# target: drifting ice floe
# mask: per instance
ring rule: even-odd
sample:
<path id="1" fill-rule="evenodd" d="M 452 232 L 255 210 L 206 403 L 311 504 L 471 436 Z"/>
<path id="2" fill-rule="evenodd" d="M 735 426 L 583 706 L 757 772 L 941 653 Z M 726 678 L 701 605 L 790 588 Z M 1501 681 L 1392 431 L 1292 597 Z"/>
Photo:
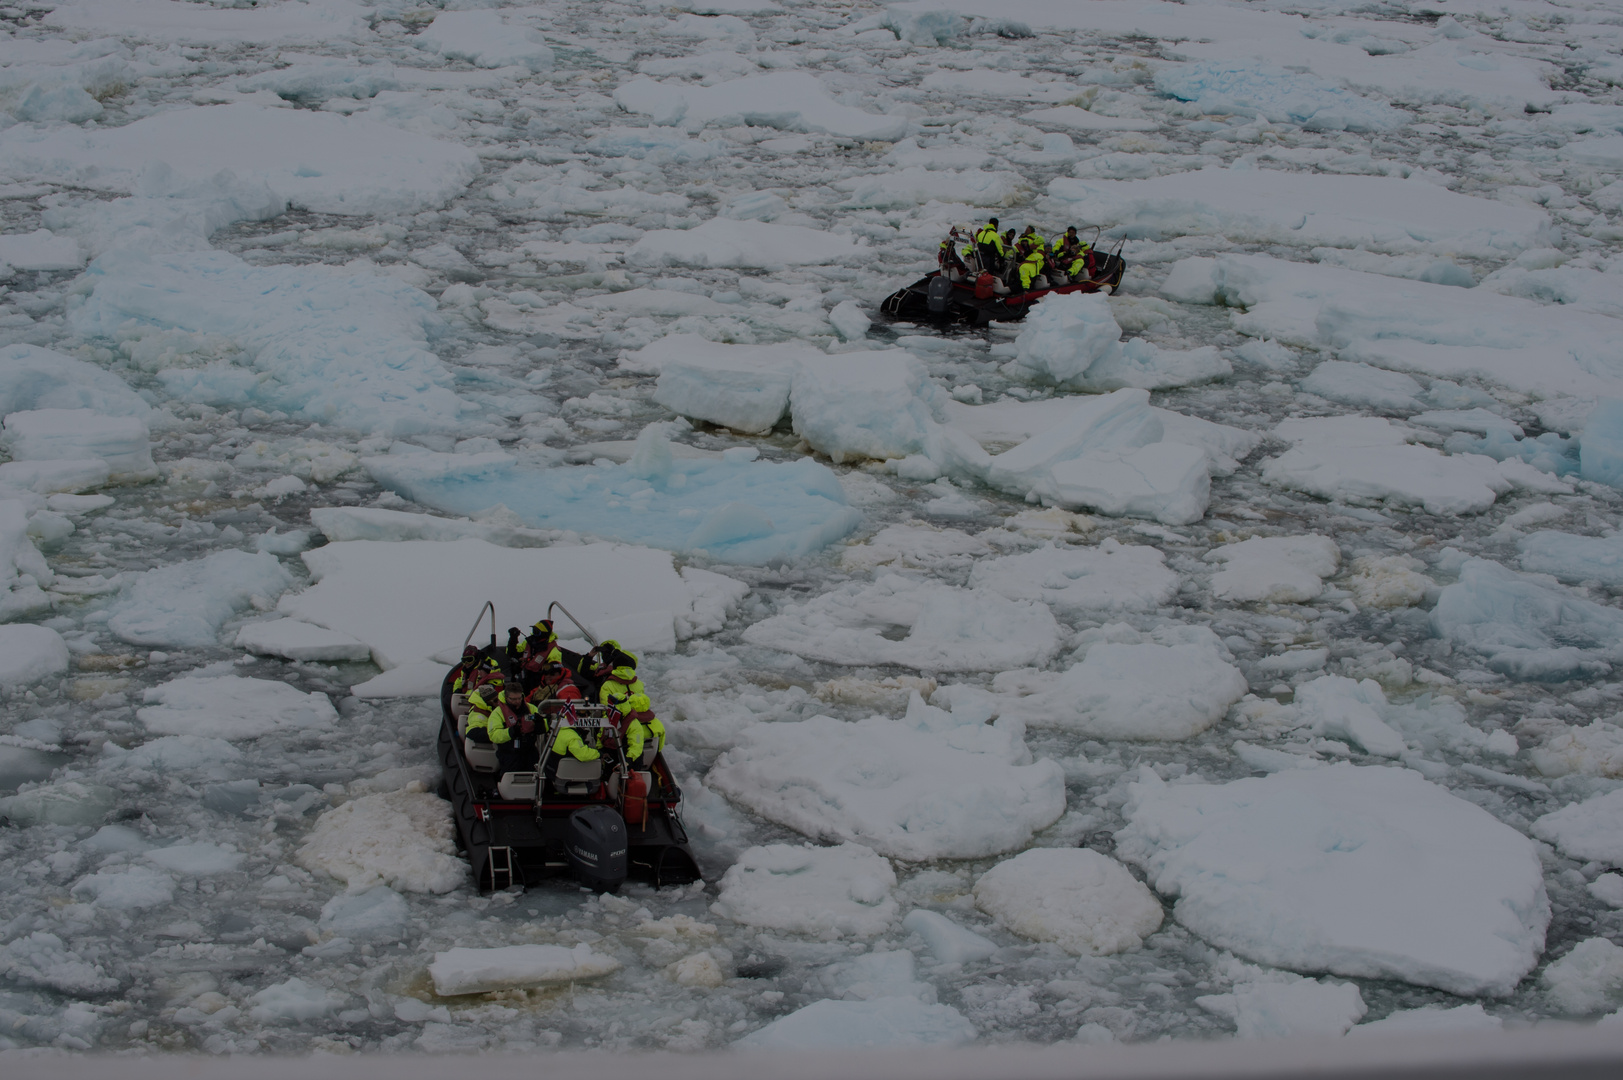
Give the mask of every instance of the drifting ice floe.
<path id="1" fill-rule="evenodd" d="M 324 694 L 307 694 L 283 682 L 227 676 L 179 678 L 144 692 L 145 706 L 136 713 L 146 730 L 159 735 L 191 735 L 247 741 L 271 734 L 308 729 L 328 729 L 338 721 L 338 714 Z"/>
<path id="2" fill-rule="evenodd" d="M 1038 727 L 1074 731 L 1093 738 L 1169 740 L 1189 739 L 1223 718 L 1230 705 L 1246 694 L 1247 684 L 1222 642 L 1207 627 L 1172 624 L 1142 635 L 1125 624 L 1112 624 L 1080 635 L 1087 652 L 1083 660 L 1060 675 L 1036 679 L 1037 692 L 999 703 L 1000 715 Z M 1010 672 L 994 681 L 994 690 L 1004 678 L 1018 673 Z"/>
<path id="3" fill-rule="evenodd" d="M 375 661 L 387 670 L 406 669 L 401 679 L 426 678 L 426 688 L 402 692 L 436 694 L 447 664 L 454 662 L 484 598 L 498 604 L 498 635 L 505 641 L 506 628 L 544 618 L 548 604 L 559 601 L 602 637 L 614 638 L 633 651 L 671 651 L 678 639 L 719 629 L 727 607 L 743 595 L 746 587 L 732 579 L 691 567 L 678 574 L 667 552 L 621 545 L 599 544 L 529 549 L 503 548 L 475 539 L 453 541 L 353 541 L 331 544 L 302 554 L 316 584 L 284 599 L 280 610 L 295 618 L 364 641 Z M 401 581 L 415 582 L 411 591 L 390 586 Z M 488 629 L 481 628 L 477 640 L 487 641 Z"/>
<path id="4" fill-rule="evenodd" d="M 1235 1022 L 1237 1037 L 1244 1039 L 1345 1035 L 1365 1014 L 1367 1009 L 1358 988 L 1351 984 L 1295 978 L 1243 982 L 1229 994 L 1200 996 L 1195 1000 L 1202 1008 Z"/>
<path id="5" fill-rule="evenodd" d="M 995 918 L 1000 925 L 1022 936 L 1041 941 L 1053 941 L 1068 952 L 1080 955 L 1106 955 L 1140 947 L 1142 940 L 1160 927 L 1163 916 L 1161 905 L 1152 892 L 1119 863 L 1096 851 L 1072 848 L 1034 848 L 999 864 L 981 876 L 974 887 L 975 905 Z"/>
<path id="6" fill-rule="evenodd" d="M 926 671 L 992 671 L 1048 662 L 1058 650 L 1060 629 L 1048 607 L 1028 601 L 1011 601 L 987 589 L 961 589 L 888 574 L 870 585 L 853 583 L 751 625 L 745 632 L 746 642 L 812 659 L 844 665 L 893 664 Z M 896 639 L 891 633 L 906 627 L 906 636 Z"/>
<path id="7" fill-rule="evenodd" d="M 1360 248 L 1398 253 L 1430 250 L 1489 256 L 1511 254 L 1542 244 L 1551 224 L 1548 215 L 1536 209 L 1508 207 L 1498 200 L 1458 194 L 1422 180 L 1287 171 L 1265 168 L 1242 170 L 1211 168 L 1136 181 L 1054 180 L 1049 187 L 1050 198 L 1068 214 L 1095 223 L 1126 225 L 1158 237 L 1216 233 L 1236 242 Z"/>
<path id="8" fill-rule="evenodd" d="M 624 465 L 600 464 L 542 469 L 525 468 L 503 453 L 449 454 L 421 451 L 364 459 L 369 472 L 382 484 L 415 501 L 453 514 L 478 514 L 500 505 L 535 527 L 569 530 L 749 565 L 810 553 L 849 533 L 862 518 L 847 502 L 834 473 L 808 457 L 785 463 L 758 462 L 747 447 L 719 461 L 677 459 L 657 429 L 640 436 L 636 451 Z"/>
<path id="9" fill-rule="evenodd" d="M 1010 763 L 1008 740 L 984 748 L 967 739 L 954 739 L 955 730 L 934 732 L 876 716 L 851 724 L 820 715 L 804 721 L 757 724 L 741 732 L 738 745 L 721 755 L 706 777 L 707 785 L 759 815 L 816 839 L 854 841 L 888 856 L 914 861 L 944 858 L 974 858 L 1014 850 L 1030 842 L 1032 834 L 1058 820 L 1065 810 L 1064 776 L 1059 766 L 1045 759 L 1032 765 L 1020 744 L 1021 762 Z M 807 773 L 806 760 L 824 762 L 814 773 Z M 979 735 L 987 729 L 971 724 L 966 734 Z"/>
<path id="10" fill-rule="evenodd" d="M 1213 549 L 1206 557 L 1207 561 L 1221 563 L 1223 568 L 1213 575 L 1212 588 L 1214 598 L 1232 602 L 1296 603 L 1315 599 L 1323 590 L 1323 580 L 1334 574 L 1340 562 L 1340 550 L 1333 540 L 1325 536 L 1311 535 L 1290 537 L 1258 537 Z"/>
<path id="11" fill-rule="evenodd" d="M 895 921 L 900 908 L 891 893 L 897 882 L 889 861 L 860 844 L 846 843 L 834 847 L 776 844 L 746 849 L 721 878 L 719 898 L 711 907 L 716 914 L 748 925 L 833 939 L 846 935 L 859 938 L 873 937 L 887 930 Z"/>
<path id="12" fill-rule="evenodd" d="M 58 632 L 46 627 L 31 625 L 0 625 L 0 687 L 22 686 L 67 670 L 70 656 L 66 643 Z"/>
<path id="13" fill-rule="evenodd" d="M 451 822 L 444 809 L 444 801 L 417 788 L 356 797 L 322 814 L 295 857 L 302 866 L 334 876 L 356 892 L 382 883 L 409 892 L 446 893 L 462 885 L 467 876 L 466 864 L 455 856 Z"/>
<path id="14" fill-rule="evenodd" d="M 1489 667 L 1525 679 L 1559 680 L 1610 669 L 1611 663 L 1623 658 L 1618 639 L 1623 633 L 1623 611 L 1585 599 L 1551 580 L 1537 575 L 1519 574 L 1487 559 L 1468 559 L 1460 566 L 1458 582 L 1443 588 L 1430 617 L 1436 634 L 1485 656 Z"/>
<path id="15" fill-rule="evenodd" d="M 1125 545 L 1109 537 L 1095 547 L 1048 545 L 1030 552 L 975 562 L 970 572 L 970 587 L 987 589 L 1012 600 L 1041 600 L 1063 617 L 1093 611 L 1149 611 L 1170 601 L 1179 587 L 1179 576 L 1166 567 L 1164 554 L 1154 547 Z"/>
<path id="16" fill-rule="evenodd" d="M 1144 868 L 1157 892 L 1176 899 L 1174 918 L 1211 943 L 1261 963 L 1308 972 L 1398 979 L 1459 994 L 1505 996 L 1537 964 L 1550 914 L 1540 863 L 1531 841 L 1486 813 L 1405 769 L 1344 765 L 1295 770 L 1221 784 L 1166 785 L 1146 769 L 1130 790 L 1126 828 L 1116 834 L 1120 856 Z"/>
<path id="17" fill-rule="evenodd" d="M 518 945 L 494 948 L 456 948 L 437 954 L 428 969 L 437 995 L 450 996 L 573 982 L 611 973 L 621 967 L 617 960 L 597 954 L 585 943 L 570 948 L 559 945 Z"/>
<path id="18" fill-rule="evenodd" d="M 219 628 L 228 618 L 256 603 L 267 607 L 293 583 L 292 577 L 274 556 L 265 553 L 251 554 L 239 551 L 221 551 L 201 559 L 162 566 L 136 577 L 109 610 L 108 628 L 123 640 L 140 645 L 205 647 L 218 644 Z"/>

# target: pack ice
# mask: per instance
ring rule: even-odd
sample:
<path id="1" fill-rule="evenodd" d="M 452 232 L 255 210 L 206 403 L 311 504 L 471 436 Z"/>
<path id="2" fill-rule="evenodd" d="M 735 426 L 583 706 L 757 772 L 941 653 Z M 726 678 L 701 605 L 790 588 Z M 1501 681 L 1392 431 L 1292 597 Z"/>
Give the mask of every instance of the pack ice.
<path id="1" fill-rule="evenodd" d="M 1339 764 L 1217 784 L 1168 785 L 1146 769 L 1130 788 L 1126 827 L 1115 835 L 1121 857 L 1143 868 L 1157 891 L 1175 899 L 1174 918 L 1209 942 L 1252 960 L 1297 971 L 1396 979 L 1466 995 L 1507 996 L 1539 960 L 1550 915 L 1539 859 L 1531 841 L 1478 808 L 1405 769 Z"/>

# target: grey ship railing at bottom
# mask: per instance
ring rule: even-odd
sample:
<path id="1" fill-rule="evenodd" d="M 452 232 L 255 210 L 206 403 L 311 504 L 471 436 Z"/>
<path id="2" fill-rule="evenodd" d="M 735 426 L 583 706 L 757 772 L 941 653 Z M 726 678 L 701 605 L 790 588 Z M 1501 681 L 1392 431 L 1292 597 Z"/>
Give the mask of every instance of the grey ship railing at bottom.
<path id="1" fill-rule="evenodd" d="M 1176 1042 L 1122 1045 L 989 1046 L 842 1051 L 660 1053 L 538 1052 L 519 1054 L 313 1056 L 296 1059 L 300 1080 L 443 1080 L 447 1067 L 482 1080 L 588 1077 L 594 1080 L 837 1080 L 1345 1080 L 1618 1080 L 1623 1077 L 1623 1027 L 1547 1024 L 1521 1030 L 1308 1040 Z M 213 1057 L 169 1054 L 106 1056 L 33 1051 L 0 1051 L 0 1074 L 11 1080 L 150 1080 L 286 1080 L 291 1058 L 271 1056 Z"/>

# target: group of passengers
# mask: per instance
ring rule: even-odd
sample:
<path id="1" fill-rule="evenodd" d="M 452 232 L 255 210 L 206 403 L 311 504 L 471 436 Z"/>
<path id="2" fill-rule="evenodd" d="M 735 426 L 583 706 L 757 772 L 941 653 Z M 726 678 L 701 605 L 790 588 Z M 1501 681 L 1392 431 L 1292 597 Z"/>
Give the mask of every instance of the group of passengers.
<path id="1" fill-rule="evenodd" d="M 997 295 L 1059 286 L 1090 279 L 1094 268 L 1094 256 L 1091 243 L 1080 238 L 1076 226 L 1071 226 L 1051 244 L 1029 224 L 1019 236 L 1014 229 L 999 233 L 999 218 L 992 217 L 975 232 L 961 252 L 957 245 L 966 239 L 956 226 L 938 248 L 938 264 L 943 275 L 954 281 L 974 281 L 989 273 L 992 291 Z"/>
<path id="2" fill-rule="evenodd" d="M 549 775 L 564 755 L 580 761 L 598 761 L 605 752 L 622 749 L 627 760 L 636 763 L 650 744 L 657 751 L 664 749 L 666 733 L 636 672 L 637 657 L 608 639 L 581 656 L 560 648 L 552 620 L 536 622 L 526 637 L 516 628 L 510 629 L 505 664 L 488 652 L 467 646 L 453 678 L 452 691 L 466 695 L 469 709 L 465 735 L 474 743 L 495 749 L 501 773 L 532 767 L 544 756 Z M 581 714 L 576 707 L 588 704 L 607 705 L 606 724 Z M 548 754 L 537 741 L 555 730 Z"/>

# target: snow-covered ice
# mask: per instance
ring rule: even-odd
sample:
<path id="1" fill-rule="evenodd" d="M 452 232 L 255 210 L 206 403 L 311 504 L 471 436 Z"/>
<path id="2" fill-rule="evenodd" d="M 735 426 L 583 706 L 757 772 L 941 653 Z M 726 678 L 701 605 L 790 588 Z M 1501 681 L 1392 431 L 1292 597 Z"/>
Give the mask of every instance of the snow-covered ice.
<path id="1" fill-rule="evenodd" d="M 286 597 L 279 608 L 290 617 L 364 641 L 376 662 L 385 670 L 438 658 L 441 670 L 455 658 L 485 599 L 499 603 L 500 634 L 509 625 L 527 626 L 545 615 L 549 603 L 561 602 L 601 638 L 612 638 L 635 650 L 670 651 L 679 639 L 717 629 L 726 606 L 745 592 L 743 584 L 695 568 L 678 574 L 667 552 L 621 545 L 599 544 L 530 549 L 501 548 L 476 538 L 453 541 L 351 541 L 330 544 L 301 555 L 316 584 Z"/>
<path id="2" fill-rule="evenodd" d="M 927 671 L 993 671 L 1047 662 L 1058 652 L 1060 629 L 1048 607 L 1030 600 L 1010 600 L 989 589 L 963 589 L 887 574 L 870 584 L 855 582 L 752 625 L 745 632 L 745 641 L 795 655 L 841 665 L 889 663 Z"/>
<path id="3" fill-rule="evenodd" d="M 1532 834 L 1555 845 L 1571 857 L 1587 861 L 1596 860 L 1623 868 L 1623 788 L 1576 803 L 1572 803 L 1536 819 L 1531 826 Z"/>
<path id="4" fill-rule="evenodd" d="M 235 613 L 257 603 L 269 607 L 294 581 L 273 555 L 224 550 L 200 559 L 163 566 L 136 577 L 109 610 L 108 628 L 120 638 L 133 644 L 161 646 L 207 646 L 216 644 L 220 626 Z"/>
<path id="5" fill-rule="evenodd" d="M 897 879 L 889 861 L 861 844 L 847 842 L 831 848 L 779 843 L 746 849 L 720 879 L 718 898 L 712 906 L 713 913 L 749 926 L 805 934 L 824 939 L 844 937 L 871 938 L 885 931 L 895 922 L 900 908 L 893 894 Z"/>
<path id="6" fill-rule="evenodd" d="M 437 954 L 428 969 L 437 995 L 444 996 L 484 993 L 493 991 L 573 982 L 609 974 L 620 966 L 617 960 L 595 953 L 587 943 L 570 948 L 559 945 L 516 945 L 492 948 L 456 948 Z"/>
<path id="7" fill-rule="evenodd" d="M 303 692 L 285 682 L 229 676 L 179 678 L 144 692 L 145 706 L 136 712 L 145 729 L 158 735 L 191 735 L 232 740 L 249 740 L 271 734 L 306 729 L 327 729 L 338 720 L 338 714 L 324 694 Z"/>
<path id="8" fill-rule="evenodd" d="M 1075 955 L 1106 955 L 1136 948 L 1162 924 L 1163 912 L 1159 899 L 1121 864 L 1094 850 L 1073 848 L 1034 848 L 996 865 L 977 880 L 974 890 L 975 904 L 1012 932 L 1038 941 L 1051 941 Z"/>
<path id="9" fill-rule="evenodd" d="M 1408 769 L 1338 765 L 1316 769 L 1298 769 L 1221 784 L 1168 785 L 1147 771 L 1131 788 L 1127 827 L 1116 835 L 1120 856 L 1144 868 L 1156 891 L 1175 899 L 1174 918 L 1207 941 L 1258 962 L 1301 971 L 1399 979 L 1464 995 L 1507 996 L 1537 963 L 1551 913 L 1537 854 L 1528 838 Z"/>
<path id="10" fill-rule="evenodd" d="M 1305 536 L 1257 537 L 1211 550 L 1205 558 L 1222 566 L 1212 577 L 1213 597 L 1233 602 L 1300 602 L 1315 599 L 1323 590 L 1323 580 L 1334 574 L 1340 563 L 1340 550 L 1331 538 L 1311 533 Z"/>
<path id="11" fill-rule="evenodd" d="M 1519 574 L 1489 559 L 1468 559 L 1460 566 L 1456 582 L 1443 588 L 1430 617 L 1436 634 L 1484 656 L 1489 667 L 1529 679 L 1567 679 L 1586 672 L 1606 672 L 1619 656 L 1619 635 L 1623 633 L 1623 611 L 1593 602 L 1541 575 Z"/>
<path id="12" fill-rule="evenodd" d="M 466 876 L 466 866 L 455 857 L 451 823 L 438 796 L 408 788 L 397 791 L 360 796 L 324 812 L 295 855 L 302 866 L 331 875 L 355 891 L 384 883 L 399 891 L 445 893 L 457 888 Z"/>
<path id="13" fill-rule="evenodd" d="M 874 716 L 851 724 L 823 715 L 802 721 L 758 724 L 742 731 L 738 745 L 721 756 L 706 777 L 707 785 L 757 814 L 816 839 L 855 842 L 892 857 L 913 861 L 981 857 L 1018 849 L 1065 812 L 1063 770 L 1047 759 L 1032 763 L 1017 733 L 1001 743 L 961 737 L 989 733 L 984 726 L 934 731 Z M 817 758 L 827 764 L 808 773 L 806 762 Z"/>
<path id="14" fill-rule="evenodd" d="M 58 632 L 46 626 L 25 625 L 0 625 L 0 686 L 9 687 L 30 684 L 67 670 L 70 656 L 66 643 Z"/>
<path id="15" fill-rule="evenodd" d="M 1050 544 L 1033 551 L 986 560 L 977 560 L 971 568 L 970 586 L 989 590 L 1012 600 L 1042 600 L 1061 616 L 1074 616 L 1085 612 L 1150 611 L 1169 602 L 1177 591 L 1180 577 L 1166 566 L 1163 552 L 1146 545 L 1125 545 L 1109 537 L 1094 547 L 1077 545 L 1057 546 Z"/>
<path id="16" fill-rule="evenodd" d="M 1511 255 L 1540 244 L 1551 224 L 1546 213 L 1531 207 L 1509 207 L 1494 199 L 1459 194 L 1419 179 L 1314 173 L 1265 168 L 1243 169 L 1211 168 L 1129 181 L 1057 179 L 1049 185 L 1049 196 L 1070 215 L 1093 223 L 1129 226 L 1158 237 L 1216 232 L 1234 241 L 1353 248 L 1400 252 L 1433 250 L 1485 255 L 1503 253 Z"/>
<path id="17" fill-rule="evenodd" d="M 1246 682 L 1222 642 L 1205 626 L 1170 624 L 1143 635 L 1122 622 L 1084 633 L 1086 656 L 1061 674 L 1042 681 L 1036 691 L 1000 703 L 1001 715 L 1038 727 L 1073 731 L 1095 738 L 1150 740 L 1181 740 L 1193 737 L 1217 722 L 1246 692 Z"/>
<path id="18" fill-rule="evenodd" d="M 1195 1000 L 1202 1008 L 1235 1022 L 1237 1037 L 1244 1039 L 1344 1035 L 1365 1015 L 1366 1007 L 1358 988 L 1352 984 L 1306 979 L 1288 981 L 1253 981 L 1241 983 L 1231 993 L 1201 996 Z"/>

